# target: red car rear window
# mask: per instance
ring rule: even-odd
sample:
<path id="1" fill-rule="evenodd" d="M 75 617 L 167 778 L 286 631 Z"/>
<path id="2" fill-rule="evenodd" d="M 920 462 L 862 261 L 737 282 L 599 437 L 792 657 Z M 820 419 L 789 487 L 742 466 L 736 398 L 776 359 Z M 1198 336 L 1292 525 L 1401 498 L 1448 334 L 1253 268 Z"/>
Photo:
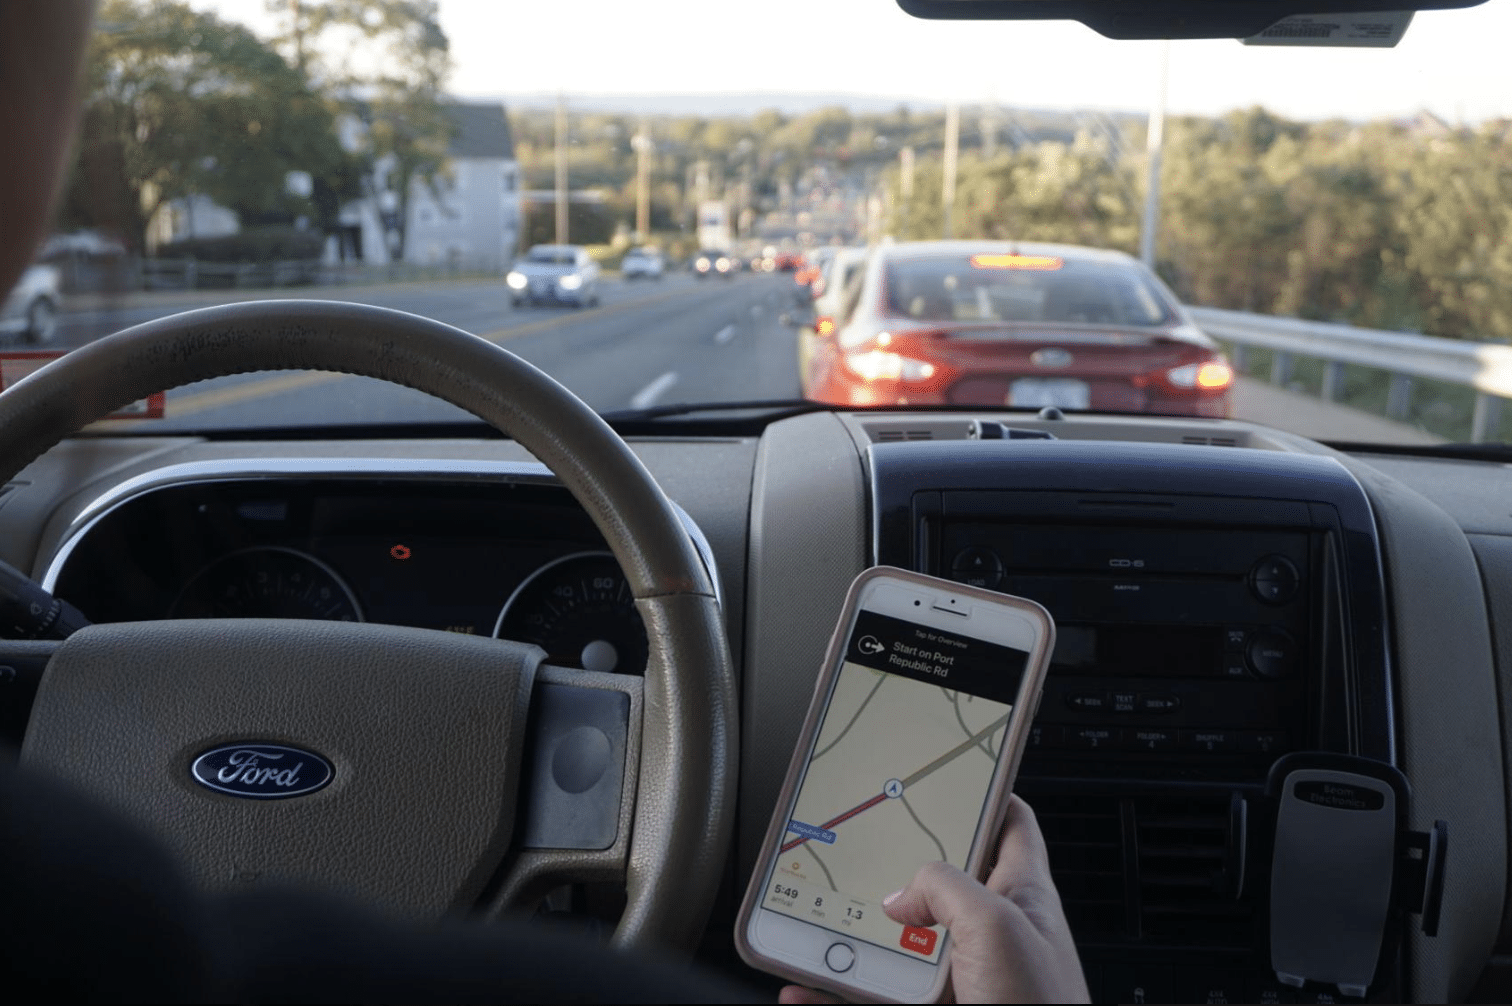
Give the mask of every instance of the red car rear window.
<path id="1" fill-rule="evenodd" d="M 1058 269 L 1030 270 L 976 267 L 970 255 L 893 261 L 886 268 L 888 314 L 925 321 L 1062 323 L 1154 327 L 1173 323 L 1175 314 L 1162 293 L 1135 265 L 1067 260 Z"/>

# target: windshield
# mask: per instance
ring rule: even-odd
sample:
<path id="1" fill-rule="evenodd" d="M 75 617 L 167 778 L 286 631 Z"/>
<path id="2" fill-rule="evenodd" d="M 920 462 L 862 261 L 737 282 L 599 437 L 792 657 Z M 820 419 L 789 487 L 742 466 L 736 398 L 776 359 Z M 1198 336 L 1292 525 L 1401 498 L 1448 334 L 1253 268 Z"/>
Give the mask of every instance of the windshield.
<path id="1" fill-rule="evenodd" d="M 887 266 L 886 287 L 890 314 L 922 321 L 982 321 L 1096 324 L 1151 327 L 1169 323 L 1174 319 L 1151 284 L 1133 267 L 1064 261 L 1061 257 L 985 255 L 899 261 Z"/>
<path id="2" fill-rule="evenodd" d="M 102 0 L 84 82 L 82 129 L 50 239 L 0 315 L 7 382 L 38 364 L 35 353 L 68 351 L 131 325 L 205 305 L 293 296 L 366 303 L 431 317 L 498 343 L 541 367 L 600 412 L 803 398 L 838 407 L 1040 409 L 1246 419 L 1328 441 L 1405 444 L 1512 439 L 1512 381 L 1489 362 L 1512 335 L 1512 107 L 1500 41 L 1512 36 L 1512 3 L 1417 14 L 1395 48 L 1248 47 L 1235 40 L 1118 43 L 1072 22 L 918 21 L 887 0 L 831 0 L 792 18 L 682 0 L 527 5 L 461 0 Z M 357 424 L 402 433 L 469 417 L 410 391 L 339 375 L 253 374 L 170 391 L 161 412 L 145 405 L 100 432 L 319 430 Z M 1019 323 L 1013 339 L 879 345 L 891 318 L 919 324 Z M 1060 247 L 1054 269 L 989 262 L 1038 242 Z M 844 38 L 858 59 L 809 60 L 815 40 Z M 889 251 L 928 243 L 940 248 L 889 259 Z M 1145 338 L 1144 330 L 1179 328 L 1179 340 Z"/>
<path id="3" fill-rule="evenodd" d="M 526 261 L 536 263 L 570 265 L 576 263 L 576 254 L 571 249 L 566 250 L 553 248 L 533 248 L 526 257 Z"/>

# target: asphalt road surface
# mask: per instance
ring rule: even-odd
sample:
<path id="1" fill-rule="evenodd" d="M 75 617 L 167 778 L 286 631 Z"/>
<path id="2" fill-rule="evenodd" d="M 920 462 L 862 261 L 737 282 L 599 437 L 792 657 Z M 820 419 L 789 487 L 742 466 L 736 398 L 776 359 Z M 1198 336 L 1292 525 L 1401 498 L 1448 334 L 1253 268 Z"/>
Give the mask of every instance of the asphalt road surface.
<path id="1" fill-rule="evenodd" d="M 502 281 L 454 281 L 280 292 L 276 296 L 301 295 L 374 304 L 430 317 L 498 342 L 550 373 L 600 412 L 684 403 L 789 398 L 799 396 L 795 333 L 778 319 L 795 308 L 793 277 L 784 274 L 698 279 L 684 273 L 656 281 L 604 281 L 599 308 L 513 307 Z M 166 420 L 152 425 L 154 432 L 236 426 L 286 426 L 396 422 L 443 422 L 466 418 L 459 410 L 416 392 L 375 381 L 327 373 L 279 372 L 224 378 L 169 391 Z M 1325 439 L 1420 443 L 1437 440 L 1418 429 L 1243 379 L 1235 391 L 1235 416 Z M 73 348 L 130 325 L 211 303 L 267 298 L 268 292 L 137 295 L 118 303 L 62 315 L 54 347 Z"/>
<path id="2" fill-rule="evenodd" d="M 795 308 L 792 277 L 779 274 L 703 280 L 680 274 L 657 281 L 604 281 L 600 307 L 583 309 L 549 306 L 513 308 L 502 281 L 434 283 L 318 291 L 323 298 L 359 301 L 427 316 L 500 343 L 545 370 L 601 412 L 672 403 L 797 397 L 799 391 L 794 332 L 779 322 L 781 313 Z M 156 429 L 382 422 L 436 422 L 464 418 L 459 410 L 416 392 L 371 380 L 323 373 L 279 372 L 208 381 L 169 392 L 166 420 Z M 72 348 L 116 329 L 204 304 L 201 300 L 80 312 L 62 318 L 56 348 Z"/>

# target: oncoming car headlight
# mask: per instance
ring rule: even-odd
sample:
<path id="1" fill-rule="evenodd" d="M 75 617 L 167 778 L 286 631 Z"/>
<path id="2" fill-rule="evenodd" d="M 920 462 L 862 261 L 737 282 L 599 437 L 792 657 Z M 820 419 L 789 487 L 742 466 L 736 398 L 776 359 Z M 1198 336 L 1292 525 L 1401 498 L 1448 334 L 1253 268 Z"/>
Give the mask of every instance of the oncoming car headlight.
<path id="1" fill-rule="evenodd" d="M 518 290 L 524 289 L 528 284 L 528 278 L 520 272 L 512 271 L 506 275 L 506 283 L 511 289 Z"/>
<path id="2" fill-rule="evenodd" d="M 582 277 L 576 274 L 568 274 L 559 278 L 558 284 L 562 290 L 575 290 L 582 286 Z"/>

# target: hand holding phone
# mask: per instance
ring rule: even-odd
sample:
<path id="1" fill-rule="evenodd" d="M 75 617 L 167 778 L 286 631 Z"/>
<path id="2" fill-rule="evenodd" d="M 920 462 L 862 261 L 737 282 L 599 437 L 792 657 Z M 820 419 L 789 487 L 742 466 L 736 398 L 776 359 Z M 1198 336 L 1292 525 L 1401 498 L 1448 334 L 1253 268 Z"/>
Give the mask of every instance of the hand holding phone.
<path id="1" fill-rule="evenodd" d="M 887 915 L 900 923 L 924 925 L 938 923 L 947 926 L 951 934 L 951 981 L 954 1000 L 961 1003 L 1069 1003 L 1089 1001 L 1089 992 L 1073 939 L 1049 871 L 1045 844 L 1032 810 L 1022 799 L 1012 796 L 994 866 L 985 883 L 977 882 L 962 872 L 943 864 L 925 864 L 910 884 L 884 905 Z M 839 999 L 801 986 L 786 986 L 780 996 L 782 1003 L 836 1003 Z"/>
<path id="2" fill-rule="evenodd" d="M 947 902 L 931 903 L 935 887 L 948 898 L 952 876 L 983 890 L 971 877 L 983 877 L 1009 805 L 1008 793 L 1034 711 L 1055 633 L 1049 615 L 1035 603 L 899 570 L 876 567 L 854 582 L 830 647 L 781 797 L 737 923 L 737 944 L 749 964 L 853 997 L 893 1002 L 937 999 L 947 982 L 947 920 L 929 913 L 948 910 Z M 927 863 L 937 862 L 899 898 L 899 906 L 913 913 L 903 919 L 883 899 Z M 1060 904 L 1046 875 L 1045 884 L 1057 913 Z"/>

